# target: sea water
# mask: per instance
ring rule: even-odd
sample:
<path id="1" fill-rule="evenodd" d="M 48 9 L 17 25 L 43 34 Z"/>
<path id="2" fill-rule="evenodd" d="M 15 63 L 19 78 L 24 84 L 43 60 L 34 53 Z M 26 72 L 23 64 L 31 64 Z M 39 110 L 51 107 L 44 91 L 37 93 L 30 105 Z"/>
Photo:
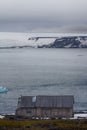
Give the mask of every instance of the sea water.
<path id="1" fill-rule="evenodd" d="M 75 100 L 74 106 L 74 110 L 79 110 L 84 111 L 82 110 L 87 110 L 87 49 L 39 49 L 25 48 L 19 49 L 15 48 L 17 49 L 0 49 L 0 86 L 6 87 L 8 89 L 8 93 L 6 94 L 0 94 L 0 113 L 5 113 L 10 114 L 15 112 L 17 105 L 18 97 L 27 95 L 74 95 L 74 102 Z"/>

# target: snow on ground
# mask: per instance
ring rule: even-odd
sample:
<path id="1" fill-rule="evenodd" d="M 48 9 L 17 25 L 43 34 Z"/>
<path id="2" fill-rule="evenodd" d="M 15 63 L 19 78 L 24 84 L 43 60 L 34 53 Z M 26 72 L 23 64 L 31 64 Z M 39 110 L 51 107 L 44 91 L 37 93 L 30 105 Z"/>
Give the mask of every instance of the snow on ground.
<path id="1" fill-rule="evenodd" d="M 3 119 L 5 117 L 1 115 L 0 114 L 0 119 Z"/>
<path id="2" fill-rule="evenodd" d="M 74 114 L 74 117 L 69 119 L 87 119 L 87 113 L 77 113 L 79 114 Z M 1 115 L 0 114 L 0 119 L 2 119 L 6 116 Z M 46 119 L 50 119 L 48 118 L 43 118 Z M 11 114 L 14 115 L 16 114 Z M 65 117 L 64 119 L 66 119 Z M 38 118 L 37 117 L 37 119 L 38 119 Z"/>
<path id="3" fill-rule="evenodd" d="M 78 113 L 74 114 L 74 117 L 70 119 L 87 119 L 87 113 Z"/>
<path id="4" fill-rule="evenodd" d="M 55 39 L 50 38 L 52 39 L 49 38 L 47 39 L 48 38 L 44 39 L 45 38 L 41 39 L 36 40 L 38 41 L 34 40 L 28 40 L 29 38 L 34 37 L 38 37 L 42 36 L 40 37 L 44 36 L 42 37 L 46 36 L 45 37 L 49 36 L 53 36 L 52 37 L 56 35 L 57 37 L 57 34 L 53 34 L 43 33 L 12 33 L 4 32 L 0 32 L 0 47 L 6 47 L 21 46 L 30 46 L 35 47 L 39 45 L 48 44 L 54 41 Z"/>
<path id="5" fill-rule="evenodd" d="M 83 45 L 87 45 L 87 39 L 86 41 L 82 40 L 80 40 L 82 44 Z"/>
<path id="6" fill-rule="evenodd" d="M 26 46 L 37 47 L 39 44 L 39 46 L 44 45 L 50 44 L 54 42 L 56 39 L 57 38 L 50 38 L 53 37 L 62 37 L 67 36 L 65 37 L 70 36 L 86 36 L 86 34 L 65 34 L 51 33 L 15 33 L 11 32 L 13 33 L 9 32 L 0 32 L 0 47 L 13 47 Z M 28 40 L 29 38 L 33 38 L 31 37 L 50 37 L 48 38 L 40 38 L 36 40 L 37 39 L 32 40 Z M 87 42 L 85 41 L 83 41 L 83 44 L 87 44 Z M 68 47 L 67 45 L 66 47 Z"/>
<path id="7" fill-rule="evenodd" d="M 19 46 L 28 45 L 28 40 L 29 34 L 25 33 L 0 33 L 0 47 L 6 47 Z"/>
<path id="8" fill-rule="evenodd" d="M 36 41 L 34 41 L 34 43 L 37 47 L 38 44 L 40 46 L 46 44 L 44 45 L 49 45 L 49 44 L 54 42 L 56 38 L 41 38 Z"/>
<path id="9" fill-rule="evenodd" d="M 46 45 L 52 43 L 54 41 L 55 41 L 56 38 L 48 38 L 44 39 L 46 38 L 41 38 L 36 41 L 36 39 L 34 40 L 28 40 L 29 38 L 34 37 L 55 37 L 59 36 L 59 34 L 53 33 L 14 33 L 4 32 L 0 32 L 0 47 L 7 47 L 22 46 L 28 46 L 37 47 L 39 45 L 44 45 L 45 44 Z"/>

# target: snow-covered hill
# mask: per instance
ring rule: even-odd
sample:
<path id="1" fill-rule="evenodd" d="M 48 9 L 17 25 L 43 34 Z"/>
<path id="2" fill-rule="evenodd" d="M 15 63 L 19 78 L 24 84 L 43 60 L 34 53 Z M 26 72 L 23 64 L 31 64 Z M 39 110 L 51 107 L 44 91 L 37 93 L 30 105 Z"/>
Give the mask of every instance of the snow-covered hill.
<path id="1" fill-rule="evenodd" d="M 29 38 L 30 41 L 34 41 L 34 45 L 38 47 L 36 48 L 87 48 L 87 36 L 63 36 L 59 37 L 33 37 Z"/>
<path id="2" fill-rule="evenodd" d="M 0 33 L 0 49 L 7 48 L 22 48 L 26 47 L 41 48 L 87 48 L 87 35 L 82 34 L 78 35 L 80 34 L 65 34 L 49 33 Z"/>

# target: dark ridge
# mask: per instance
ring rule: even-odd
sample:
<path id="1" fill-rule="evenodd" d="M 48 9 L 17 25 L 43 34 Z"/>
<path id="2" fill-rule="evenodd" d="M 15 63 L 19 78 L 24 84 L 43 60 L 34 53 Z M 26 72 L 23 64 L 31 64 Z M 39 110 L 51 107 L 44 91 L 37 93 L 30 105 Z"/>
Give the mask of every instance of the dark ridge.
<path id="1" fill-rule="evenodd" d="M 81 40 L 82 40 L 84 41 L 82 42 L 87 41 L 87 36 L 68 36 L 70 37 L 66 37 L 56 38 L 56 40 L 52 43 L 51 43 L 48 45 L 37 46 L 39 47 L 37 48 L 66 48 L 67 45 L 68 47 L 69 48 L 87 48 L 87 45 L 83 45 Z"/>

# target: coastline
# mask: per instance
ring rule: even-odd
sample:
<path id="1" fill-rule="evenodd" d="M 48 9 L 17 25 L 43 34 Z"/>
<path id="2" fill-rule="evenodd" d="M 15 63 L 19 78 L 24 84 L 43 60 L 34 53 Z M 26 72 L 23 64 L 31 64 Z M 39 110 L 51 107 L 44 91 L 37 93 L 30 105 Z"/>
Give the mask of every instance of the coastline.
<path id="1" fill-rule="evenodd" d="M 74 113 L 73 117 L 69 118 L 60 118 L 63 119 L 74 119 L 72 120 L 81 119 L 87 119 L 87 111 L 77 111 L 79 112 L 74 112 Z M 16 119 L 15 113 L 11 113 L 13 114 L 0 114 L 0 119 L 6 119 L 4 118 L 8 119 L 12 119 L 10 118 L 15 119 Z M 50 118 L 45 118 L 42 120 L 50 120 Z M 39 120 L 37 117 L 35 120 Z M 20 118 L 21 120 L 23 119 L 21 118 Z M 34 118 L 30 119 L 33 120 L 33 119 Z M 28 118 L 27 117 L 27 119 L 28 119 Z M 56 119 L 55 118 L 55 120 L 56 120 Z"/>

